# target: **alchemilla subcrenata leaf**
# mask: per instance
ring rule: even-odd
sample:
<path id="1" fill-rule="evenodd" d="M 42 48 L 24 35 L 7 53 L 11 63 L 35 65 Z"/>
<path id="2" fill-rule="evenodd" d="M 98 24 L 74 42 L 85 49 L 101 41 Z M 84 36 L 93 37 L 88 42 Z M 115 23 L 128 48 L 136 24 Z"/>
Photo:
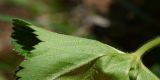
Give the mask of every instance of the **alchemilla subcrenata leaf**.
<path id="1" fill-rule="evenodd" d="M 17 19 L 13 19 L 13 28 L 14 32 L 12 34 L 12 44 L 14 48 L 18 53 L 26 58 L 20 65 L 20 69 L 16 72 L 17 80 L 159 80 L 159 78 L 157 77 L 144 66 L 140 58 L 133 54 L 127 54 L 108 45 L 99 42 L 94 40 L 87 39 L 70 36 L 56 33 L 37 27 L 33 25 L 22 20 Z"/>

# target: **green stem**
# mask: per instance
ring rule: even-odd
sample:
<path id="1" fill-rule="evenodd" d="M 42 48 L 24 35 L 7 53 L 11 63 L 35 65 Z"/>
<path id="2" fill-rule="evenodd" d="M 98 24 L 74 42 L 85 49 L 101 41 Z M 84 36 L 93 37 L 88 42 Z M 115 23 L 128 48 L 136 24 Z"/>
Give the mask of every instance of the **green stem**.
<path id="1" fill-rule="evenodd" d="M 158 37 L 149 42 L 144 45 L 138 49 L 138 50 L 134 53 L 140 57 L 144 55 L 144 53 L 148 51 L 154 47 L 158 46 L 159 44 L 160 46 L 160 37 Z"/>

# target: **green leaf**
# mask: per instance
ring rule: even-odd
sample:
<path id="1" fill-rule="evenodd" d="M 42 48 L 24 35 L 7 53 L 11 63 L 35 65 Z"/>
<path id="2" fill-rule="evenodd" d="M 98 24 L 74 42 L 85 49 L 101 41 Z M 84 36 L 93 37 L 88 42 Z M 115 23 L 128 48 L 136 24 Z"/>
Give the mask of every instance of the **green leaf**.
<path id="1" fill-rule="evenodd" d="M 129 80 L 129 72 L 133 62 L 133 57 L 129 55 L 125 54 L 118 54 L 120 55 L 106 56 L 105 56 L 98 60 L 97 65 L 98 65 L 100 70 L 107 75 L 110 76 L 111 80 Z M 113 76 L 115 77 L 112 77 Z"/>
<path id="2" fill-rule="evenodd" d="M 135 54 L 127 54 L 112 47 L 99 42 L 98 41 L 81 38 L 65 35 L 52 32 L 39 28 L 33 25 L 22 20 L 16 19 L 14 19 L 13 22 L 14 27 L 13 28 L 14 32 L 12 34 L 12 43 L 14 47 L 15 50 L 21 55 L 25 56 L 26 60 L 25 60 L 21 63 L 20 68 L 17 72 L 17 80 L 159 80 L 158 78 L 142 65 L 139 55 Z M 151 78 L 146 78 L 149 77 Z"/>
<path id="3" fill-rule="evenodd" d="M 160 79 L 153 74 L 142 64 L 141 63 L 141 68 L 139 68 L 139 73 L 137 77 L 137 80 L 160 80 Z"/>
<path id="4" fill-rule="evenodd" d="M 109 46 L 103 44 L 97 41 L 80 38 L 69 36 L 68 36 L 61 34 L 54 33 L 40 28 L 34 26 L 30 24 L 17 19 L 14 19 L 13 26 L 14 31 L 12 35 L 13 39 L 13 44 L 15 48 L 15 50 L 19 52 L 23 55 L 26 56 L 27 60 L 22 63 L 21 66 L 25 68 L 21 70 L 20 70 L 16 76 L 21 77 L 21 80 L 52 80 L 70 71 L 88 63 L 104 55 L 109 55 L 117 53 L 119 51 Z"/>

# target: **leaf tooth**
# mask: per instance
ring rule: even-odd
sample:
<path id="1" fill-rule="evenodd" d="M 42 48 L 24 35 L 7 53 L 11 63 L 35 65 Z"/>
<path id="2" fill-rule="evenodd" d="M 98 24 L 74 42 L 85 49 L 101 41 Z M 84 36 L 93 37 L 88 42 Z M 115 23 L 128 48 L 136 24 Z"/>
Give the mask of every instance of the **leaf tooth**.
<path id="1" fill-rule="evenodd" d="M 15 80 L 18 80 L 22 77 L 17 77 L 17 75 Z"/>
<path id="2" fill-rule="evenodd" d="M 12 33 L 12 38 L 16 40 L 15 42 L 18 44 L 22 45 L 24 47 L 21 47 L 23 51 L 24 50 L 29 51 L 29 52 L 33 50 L 35 48 L 33 46 L 37 45 L 38 43 L 43 42 L 41 40 L 37 38 L 37 36 L 34 32 L 35 30 L 31 28 L 30 27 L 31 24 L 30 23 L 26 23 L 25 21 L 17 19 L 13 19 L 13 23 L 11 24 L 13 24 L 13 28 L 11 28 L 15 31 Z"/>
<path id="3" fill-rule="evenodd" d="M 15 72 L 15 74 L 17 74 L 20 70 L 24 69 L 24 67 L 20 66 L 19 66 Z M 16 80 L 18 80 L 22 77 L 16 76 L 18 75 L 15 75 Z"/>

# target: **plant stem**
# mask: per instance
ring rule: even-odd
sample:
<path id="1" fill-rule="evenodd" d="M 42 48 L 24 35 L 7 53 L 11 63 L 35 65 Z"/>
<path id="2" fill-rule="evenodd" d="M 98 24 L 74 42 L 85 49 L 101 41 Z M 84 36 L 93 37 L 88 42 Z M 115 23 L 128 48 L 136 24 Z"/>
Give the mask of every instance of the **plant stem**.
<path id="1" fill-rule="evenodd" d="M 148 51 L 154 47 L 158 46 L 159 44 L 160 46 L 160 37 L 158 37 L 145 44 L 136 51 L 135 54 L 140 57 L 144 55 L 144 53 Z"/>

